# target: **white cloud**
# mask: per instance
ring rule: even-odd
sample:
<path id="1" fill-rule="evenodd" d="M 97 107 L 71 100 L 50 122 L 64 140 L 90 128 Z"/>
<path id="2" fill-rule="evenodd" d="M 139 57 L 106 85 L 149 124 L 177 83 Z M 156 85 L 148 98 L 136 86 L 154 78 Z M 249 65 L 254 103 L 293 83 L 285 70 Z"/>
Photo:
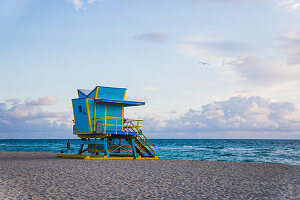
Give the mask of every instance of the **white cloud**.
<path id="1" fill-rule="evenodd" d="M 164 34 L 165 33 L 153 32 L 146 32 L 148 33 L 143 33 L 135 36 L 134 38 L 138 40 L 147 41 L 157 42 L 160 43 L 164 42 L 168 40 L 168 35 Z"/>
<path id="2" fill-rule="evenodd" d="M 77 10 L 83 7 L 83 1 L 81 0 L 71 0 L 71 2 L 76 10 Z"/>
<path id="3" fill-rule="evenodd" d="M 82 8 L 83 8 L 83 7 L 85 3 L 85 1 L 83 0 L 69 0 L 73 5 L 76 10 L 78 10 Z M 87 3 L 90 4 L 91 4 L 97 1 L 98 0 L 87 0 Z M 100 0 L 102 1 L 104 0 Z M 84 9 L 86 9 L 85 7 Z"/>
<path id="4" fill-rule="evenodd" d="M 291 11 L 295 11 L 300 9 L 300 0 L 279 0 L 276 5 L 276 8 L 286 8 Z"/>
<path id="5" fill-rule="evenodd" d="M 47 106 L 55 104 L 57 100 L 55 97 L 47 96 L 45 97 L 40 97 L 37 99 L 31 99 L 29 98 L 25 100 L 25 104 L 27 105 L 38 106 Z"/>
<path id="6" fill-rule="evenodd" d="M 178 51 L 180 53 L 195 60 L 200 60 L 209 61 L 215 63 L 234 58 L 238 56 L 243 56 L 247 55 L 253 51 L 251 46 L 238 41 L 229 40 L 213 39 L 202 37 L 191 37 L 177 43 L 176 48 Z"/>
<path id="7" fill-rule="evenodd" d="M 146 130 L 151 131 L 151 128 L 161 132 L 176 133 L 184 133 L 184 135 L 213 131 L 220 132 L 219 137 L 222 137 L 222 133 L 229 131 L 239 131 L 242 137 L 243 132 L 282 132 L 282 134 L 293 131 L 300 131 L 300 113 L 295 104 L 287 102 L 273 102 L 268 99 L 256 96 L 246 97 L 238 96 L 240 97 L 233 97 L 225 101 L 219 101 L 203 106 L 201 110 L 190 109 L 187 113 L 176 119 L 166 121 L 165 126 L 156 127 L 161 123 L 152 119 L 153 124 L 148 124 L 148 121 L 145 125 Z"/>
<path id="8" fill-rule="evenodd" d="M 53 104 L 55 101 L 50 98 L 38 98 L 40 99 L 30 101 L 24 104 L 14 104 L 11 106 L 5 103 L 0 103 L 0 131 L 1 135 L 5 134 L 13 133 L 11 132 L 18 133 L 19 137 L 26 133 L 28 136 L 28 134 L 32 137 L 36 137 L 35 132 L 50 132 L 71 130 L 71 113 L 63 112 L 50 112 L 42 109 L 40 106 Z M 13 103 L 17 103 L 16 99 L 10 99 L 6 101 Z"/>
<path id="9" fill-rule="evenodd" d="M 97 0 L 88 0 L 88 3 L 91 4 L 95 2 Z"/>
<path id="10" fill-rule="evenodd" d="M 215 68 L 218 68 L 221 73 L 229 78 L 237 84 L 248 87 L 261 87 L 262 84 L 270 91 L 296 86 L 297 88 L 300 83 L 300 34 L 296 33 L 284 33 L 275 39 L 271 45 L 264 48 L 257 48 L 254 52 L 254 48 L 240 42 L 234 41 L 215 39 L 206 39 L 202 37 L 196 37 L 190 38 L 178 43 L 176 47 L 178 52 L 197 62 L 200 60 L 208 63 Z M 249 88 L 243 88 L 243 90 L 249 90 Z"/>
<path id="11" fill-rule="evenodd" d="M 13 105 L 15 105 L 19 103 L 20 101 L 20 99 L 18 98 L 12 98 L 10 99 L 6 99 L 5 101 L 12 104 Z"/>
<path id="12" fill-rule="evenodd" d="M 268 62 L 258 57 L 251 56 L 253 57 L 246 57 L 241 59 L 237 59 L 227 64 L 231 66 L 233 71 L 241 78 L 241 80 L 249 84 L 254 84 L 258 86 L 264 85 L 266 87 L 285 87 L 300 84 L 300 78 L 299 80 L 300 72 L 300 68 L 296 66 L 294 67 L 278 63 L 272 61 Z"/>
<path id="13" fill-rule="evenodd" d="M 286 55 L 286 58 L 287 64 L 291 65 L 295 65 L 299 64 L 300 66 L 300 33 L 294 32 L 281 33 L 277 40 L 275 44 L 276 47 L 282 51 L 282 54 Z"/>

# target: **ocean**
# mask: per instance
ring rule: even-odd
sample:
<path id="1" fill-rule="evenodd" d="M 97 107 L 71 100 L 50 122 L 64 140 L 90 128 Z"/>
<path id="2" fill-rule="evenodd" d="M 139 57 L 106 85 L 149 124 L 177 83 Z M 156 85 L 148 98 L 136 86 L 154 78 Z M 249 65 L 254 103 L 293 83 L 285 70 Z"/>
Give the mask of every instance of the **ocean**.
<path id="1" fill-rule="evenodd" d="M 300 140 L 280 140 L 234 139 L 151 139 L 152 143 L 158 147 L 155 150 L 157 156 L 161 159 L 188 160 L 222 161 L 237 162 L 273 163 L 278 163 L 294 165 L 300 165 Z M 7 151 L 30 151 L 34 152 L 38 151 L 42 151 L 58 153 L 62 151 L 66 151 L 66 147 L 67 139 L 3 139 L 0 142 L 0 150 Z M 71 139 L 71 153 L 77 153 L 80 145 L 80 139 Z"/>

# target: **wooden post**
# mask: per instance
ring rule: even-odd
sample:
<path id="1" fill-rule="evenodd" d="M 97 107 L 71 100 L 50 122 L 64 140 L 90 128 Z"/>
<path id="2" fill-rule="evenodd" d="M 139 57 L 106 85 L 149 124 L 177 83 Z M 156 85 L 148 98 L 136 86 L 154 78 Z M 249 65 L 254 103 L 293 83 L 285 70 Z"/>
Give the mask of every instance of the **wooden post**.
<path id="1" fill-rule="evenodd" d="M 83 148 L 84 144 L 81 144 L 81 146 L 79 150 L 79 153 L 77 154 L 82 154 L 83 150 Z"/>
<path id="2" fill-rule="evenodd" d="M 109 157 L 109 148 L 107 140 L 107 138 L 104 138 L 104 147 L 106 154 L 107 157 Z"/>
<path id="3" fill-rule="evenodd" d="M 135 147 L 134 139 L 132 138 L 130 141 L 130 142 L 132 149 L 133 155 L 136 159 L 137 156 L 137 153 Z"/>

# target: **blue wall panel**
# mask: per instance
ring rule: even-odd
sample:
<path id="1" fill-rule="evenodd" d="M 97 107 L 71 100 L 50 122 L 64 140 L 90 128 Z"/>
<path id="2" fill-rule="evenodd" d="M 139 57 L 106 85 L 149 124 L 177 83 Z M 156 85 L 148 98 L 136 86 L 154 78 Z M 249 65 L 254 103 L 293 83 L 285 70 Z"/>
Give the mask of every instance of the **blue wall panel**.
<path id="1" fill-rule="evenodd" d="M 96 118 L 101 118 L 99 117 L 104 118 L 105 116 L 105 104 L 103 104 L 97 103 L 96 106 Z M 100 121 L 105 119 L 97 119 L 97 121 Z"/>
<path id="2" fill-rule="evenodd" d="M 117 105 L 107 104 L 107 116 L 109 116 L 122 117 L 122 105 Z"/>
<path id="3" fill-rule="evenodd" d="M 100 85 L 97 98 L 111 99 L 122 100 L 123 100 L 125 90 L 127 89 L 123 88 L 118 88 L 102 87 Z"/>
<path id="4" fill-rule="evenodd" d="M 78 133 L 83 132 L 89 132 L 88 116 L 87 113 L 86 104 L 85 99 L 74 99 L 72 100 L 73 104 L 74 114 L 75 117 L 76 129 Z"/>

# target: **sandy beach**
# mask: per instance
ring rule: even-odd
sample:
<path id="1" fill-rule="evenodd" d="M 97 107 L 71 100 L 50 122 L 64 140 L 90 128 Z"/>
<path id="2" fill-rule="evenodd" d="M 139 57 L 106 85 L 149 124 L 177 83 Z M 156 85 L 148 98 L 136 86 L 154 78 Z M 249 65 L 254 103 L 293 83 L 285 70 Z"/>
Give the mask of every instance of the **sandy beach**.
<path id="1" fill-rule="evenodd" d="M 0 199 L 300 199 L 300 166 L 277 164 L 247 163 L 222 162 L 206 161 L 160 160 L 96 160 L 62 159 L 55 158 L 56 154 L 44 152 L 8 152 L 0 151 Z"/>

